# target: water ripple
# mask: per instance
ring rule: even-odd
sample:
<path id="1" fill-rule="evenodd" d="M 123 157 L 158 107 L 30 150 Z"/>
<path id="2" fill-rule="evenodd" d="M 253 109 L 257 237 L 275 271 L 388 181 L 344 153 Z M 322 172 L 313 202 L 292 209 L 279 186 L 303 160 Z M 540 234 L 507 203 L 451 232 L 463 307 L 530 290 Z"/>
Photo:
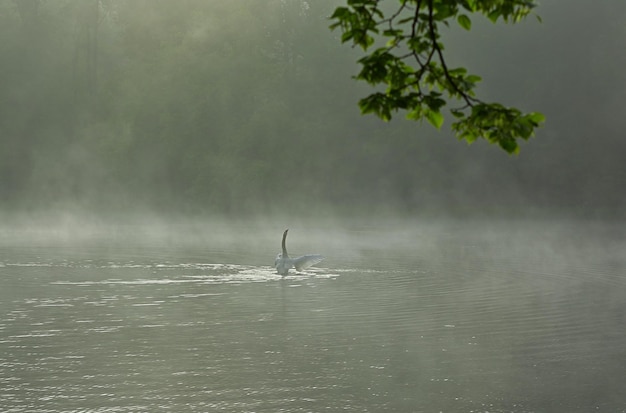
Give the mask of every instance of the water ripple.
<path id="1" fill-rule="evenodd" d="M 16 412 L 235 411 L 475 411 L 512 412 L 565 411 L 621 411 L 626 404 L 621 390 L 626 344 L 624 259 L 618 256 L 581 252 L 582 260 L 552 245 L 544 251 L 537 244 L 520 250 L 513 241 L 504 246 L 465 241 L 438 243 L 422 239 L 416 244 L 397 241 L 391 247 L 357 253 L 348 251 L 342 264 L 328 259 L 328 267 L 281 277 L 269 266 L 199 262 L 203 254 L 187 255 L 176 262 L 136 252 L 141 258 L 52 259 L 20 255 L 2 264 L 0 330 L 0 398 L 3 410 Z"/>

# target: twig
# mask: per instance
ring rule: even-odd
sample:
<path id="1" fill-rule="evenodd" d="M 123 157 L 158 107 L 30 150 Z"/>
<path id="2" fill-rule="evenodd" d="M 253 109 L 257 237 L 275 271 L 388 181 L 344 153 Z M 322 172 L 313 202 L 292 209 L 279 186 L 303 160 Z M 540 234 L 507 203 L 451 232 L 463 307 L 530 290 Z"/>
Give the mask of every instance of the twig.
<path id="1" fill-rule="evenodd" d="M 437 42 L 437 38 L 433 18 L 433 0 L 428 0 L 428 14 L 429 32 L 430 36 L 433 46 L 433 50 L 437 52 L 445 77 L 451 85 L 452 87 L 470 107 L 473 106 L 474 102 L 480 102 L 479 100 L 471 97 L 461 90 L 458 86 L 454 80 L 450 75 L 441 50 Z"/>

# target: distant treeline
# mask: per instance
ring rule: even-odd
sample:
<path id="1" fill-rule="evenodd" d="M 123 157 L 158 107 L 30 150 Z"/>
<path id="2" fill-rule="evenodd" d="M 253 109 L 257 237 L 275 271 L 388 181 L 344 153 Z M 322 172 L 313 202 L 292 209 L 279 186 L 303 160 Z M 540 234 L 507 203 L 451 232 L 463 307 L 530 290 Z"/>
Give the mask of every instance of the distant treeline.
<path id="1" fill-rule="evenodd" d="M 365 94 L 365 87 L 354 82 L 356 51 L 341 45 L 336 33 L 328 31 L 328 17 L 341 1 L 321 0 L 312 1 L 98 0 L 20 1 L 0 0 L 0 208 L 4 210 L 40 210 L 69 206 L 98 211 L 121 211 L 146 207 L 165 212 L 251 213 L 326 210 L 382 210 L 512 214 L 532 208 L 556 211 L 620 211 L 625 197 L 624 118 L 608 114 L 620 112 L 625 89 L 623 55 L 619 71 L 610 53 L 594 57 L 605 63 L 603 69 L 587 59 L 601 37 L 590 38 L 576 46 L 580 58 L 569 65 L 546 54 L 573 47 L 570 40 L 517 34 L 507 37 L 532 75 L 522 77 L 523 69 L 507 67 L 506 60 L 486 49 L 503 45 L 478 33 L 471 50 L 450 33 L 450 52 L 485 78 L 485 93 L 545 112 L 549 122 L 517 157 L 509 157 L 493 146 L 456 142 L 445 126 L 442 132 L 398 118 L 388 124 L 358 114 L 357 99 Z M 558 6 L 545 6 L 542 30 L 546 37 L 558 30 Z M 541 72 L 526 41 L 550 43 L 537 53 L 545 65 Z M 620 25 L 599 29 L 603 38 L 625 34 Z M 582 85 L 590 79 L 586 66 L 605 90 Z M 594 5 L 594 12 L 609 14 L 617 11 Z M 609 90 L 604 79 L 607 74 L 617 77 Z M 499 78 L 497 74 L 508 70 L 511 76 Z M 614 6 L 621 14 L 626 7 Z"/>

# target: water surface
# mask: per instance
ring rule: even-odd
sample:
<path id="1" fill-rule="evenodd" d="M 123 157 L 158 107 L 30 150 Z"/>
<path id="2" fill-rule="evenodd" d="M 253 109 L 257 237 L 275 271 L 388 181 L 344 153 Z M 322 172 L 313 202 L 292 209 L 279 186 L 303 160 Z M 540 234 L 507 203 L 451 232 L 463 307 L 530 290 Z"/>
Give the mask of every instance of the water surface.
<path id="1" fill-rule="evenodd" d="M 328 259 L 310 271 L 279 277 L 271 267 L 283 231 L 248 231 L 245 238 L 225 227 L 200 237 L 186 237 L 186 232 L 135 239 L 94 233 L 79 240 L 72 236 L 20 237 L 6 231 L 0 247 L 0 411 L 13 412 L 136 412 L 140 411 L 295 412 L 460 412 L 625 411 L 626 329 L 625 230 L 623 223 L 547 222 L 490 223 L 485 222 L 405 223 L 398 225 L 304 228 L 290 230 L 290 245 L 294 253 L 323 253 Z"/>

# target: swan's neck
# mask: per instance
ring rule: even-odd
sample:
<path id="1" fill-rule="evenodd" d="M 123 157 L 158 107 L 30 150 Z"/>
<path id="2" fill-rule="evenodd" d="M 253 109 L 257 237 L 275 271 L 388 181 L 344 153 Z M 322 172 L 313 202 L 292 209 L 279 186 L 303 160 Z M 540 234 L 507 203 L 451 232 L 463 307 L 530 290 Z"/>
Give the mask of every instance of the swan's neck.
<path id="1" fill-rule="evenodd" d="M 288 231 L 288 229 L 284 231 L 282 239 L 282 259 L 289 258 L 286 247 L 286 239 Z"/>

